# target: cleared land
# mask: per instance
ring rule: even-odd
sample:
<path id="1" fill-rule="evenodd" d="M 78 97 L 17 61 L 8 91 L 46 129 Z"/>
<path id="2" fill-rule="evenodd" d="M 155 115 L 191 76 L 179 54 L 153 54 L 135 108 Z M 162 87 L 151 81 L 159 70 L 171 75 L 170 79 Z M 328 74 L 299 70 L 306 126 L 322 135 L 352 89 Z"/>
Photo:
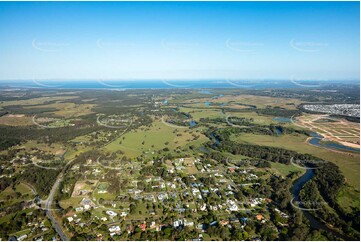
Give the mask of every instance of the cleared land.
<path id="1" fill-rule="evenodd" d="M 0 125 L 17 126 L 25 126 L 34 125 L 34 123 L 32 121 L 32 117 L 19 114 L 20 115 L 15 115 L 9 114 L 0 117 Z"/>
<path id="2" fill-rule="evenodd" d="M 33 140 L 30 140 L 23 145 L 15 146 L 11 149 L 25 149 L 22 151 L 18 152 L 18 154 L 23 154 L 27 152 L 32 153 L 34 149 L 35 150 L 38 150 L 46 152 L 53 154 L 57 156 L 61 156 L 66 152 L 65 148 L 62 144 L 58 143 L 54 143 L 50 145 L 45 143 L 41 143 Z"/>
<path id="3" fill-rule="evenodd" d="M 93 113 L 94 112 L 90 110 L 95 106 L 97 105 L 93 104 L 85 104 L 65 103 L 58 102 L 56 103 L 44 105 L 30 106 L 26 106 L 25 108 L 33 109 L 50 108 L 54 108 L 58 110 L 56 111 L 51 113 L 57 116 L 60 116 L 66 118 L 77 117 Z"/>
<path id="4" fill-rule="evenodd" d="M 247 107 L 246 105 L 254 105 L 258 108 L 265 108 L 268 106 L 275 106 L 287 109 L 296 109 L 297 105 L 301 104 L 301 101 L 297 99 L 285 98 L 280 98 L 264 96 L 244 95 L 227 95 L 221 96 L 213 95 L 209 95 L 209 97 L 192 99 L 193 100 L 188 100 L 184 103 L 191 104 L 193 103 L 194 106 L 204 107 L 205 103 L 209 102 L 210 104 L 214 103 L 219 106 L 219 105 L 223 105 L 225 107 L 230 107 L 234 108 L 243 109 Z"/>
<path id="5" fill-rule="evenodd" d="M 28 99 L 24 100 L 8 101 L 1 101 L 0 103 L 0 107 L 12 106 L 16 105 L 27 106 L 43 104 L 46 102 L 57 101 L 71 100 L 72 99 L 78 98 L 78 96 L 57 96 L 53 97 L 43 97 Z"/>
<path id="6" fill-rule="evenodd" d="M 131 157 L 136 157 L 140 155 L 144 152 L 150 153 L 167 147 L 171 150 L 180 147 L 182 148 L 186 146 L 193 145 L 198 145 L 208 140 L 204 135 L 197 132 L 193 129 L 179 129 L 171 127 L 166 125 L 160 120 L 155 120 L 150 128 L 146 127 L 125 134 L 121 137 L 112 142 L 105 147 L 106 150 L 113 152 L 118 150 L 122 150 L 126 156 Z M 199 138 L 195 140 L 195 137 L 192 135 L 199 135 Z"/>
<path id="7" fill-rule="evenodd" d="M 286 176 L 292 172 L 299 172 L 303 173 L 307 170 L 298 167 L 296 166 L 291 165 L 287 165 L 279 163 L 272 162 L 271 164 L 272 170 L 276 170 L 276 172 L 277 172 L 283 176 Z"/>
<path id="8" fill-rule="evenodd" d="M 357 148 L 360 148 L 360 140 L 359 142 L 360 137 L 359 132 L 360 134 L 360 128 L 359 124 L 355 123 L 342 119 L 330 119 L 328 115 L 317 115 L 305 114 L 295 119 L 297 125 L 299 126 L 316 132 L 328 139 L 334 141 L 338 142 L 346 146 Z"/>

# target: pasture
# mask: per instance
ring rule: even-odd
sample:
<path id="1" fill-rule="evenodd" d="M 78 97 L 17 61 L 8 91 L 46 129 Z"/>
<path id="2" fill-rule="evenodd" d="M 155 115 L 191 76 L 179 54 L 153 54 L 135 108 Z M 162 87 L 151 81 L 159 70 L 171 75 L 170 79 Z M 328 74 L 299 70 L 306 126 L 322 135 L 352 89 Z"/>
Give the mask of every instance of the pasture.
<path id="1" fill-rule="evenodd" d="M 0 117 L 0 125 L 17 126 L 27 126 L 34 125 L 34 123 L 32 121 L 32 117 L 20 114 L 17 115 L 9 114 Z"/>
<path id="2" fill-rule="evenodd" d="M 69 103 L 57 102 L 51 104 L 32 106 L 26 106 L 23 108 L 28 109 L 26 108 L 32 109 L 53 108 L 57 110 L 49 113 L 56 116 L 66 118 L 78 117 L 89 114 L 90 114 L 94 112 L 90 110 L 97 105 L 93 104 L 83 104 Z"/>
<path id="3" fill-rule="evenodd" d="M 199 132 L 197 132 L 197 128 L 189 129 L 190 128 L 180 129 L 174 128 L 165 124 L 160 120 L 155 120 L 150 128 L 146 127 L 142 127 L 134 131 L 134 130 L 126 133 L 121 137 L 117 139 L 109 144 L 105 146 L 105 150 L 109 151 L 114 152 L 118 150 L 122 150 L 126 156 L 131 158 L 136 157 L 140 155 L 144 152 L 150 153 L 166 148 L 173 150 L 179 147 L 183 147 L 191 145 L 198 145 L 208 140 L 204 135 Z M 199 135 L 198 139 L 194 138 Z"/>
<path id="4" fill-rule="evenodd" d="M 41 97 L 29 99 L 22 100 L 6 101 L 0 101 L 0 107 L 14 106 L 16 105 L 25 106 L 40 105 L 46 103 L 44 102 L 62 101 L 67 100 L 71 100 L 79 97 L 77 96 L 55 96 L 53 97 Z"/>
<path id="5" fill-rule="evenodd" d="M 192 117 L 195 121 L 199 121 L 199 119 L 204 118 L 215 118 L 222 117 L 223 115 L 220 109 L 204 108 L 200 109 L 184 107 L 182 107 L 178 109 L 181 112 L 190 113 Z"/>
<path id="6" fill-rule="evenodd" d="M 66 151 L 64 146 L 60 143 L 53 143 L 51 144 L 41 143 L 34 140 L 29 140 L 29 141 L 22 145 L 16 146 L 14 146 L 14 149 L 18 149 L 21 148 L 26 150 L 26 152 L 32 153 L 33 150 L 37 150 L 36 149 L 41 151 L 50 153 L 55 155 L 56 156 L 62 156 Z"/>
<path id="7" fill-rule="evenodd" d="M 242 95 L 229 95 L 217 96 L 211 95 L 208 97 L 196 98 L 189 100 L 184 101 L 187 104 L 192 104 L 192 103 L 196 106 L 203 106 L 204 108 L 204 103 L 208 102 L 212 103 L 225 104 L 226 108 L 228 104 L 228 106 L 234 108 L 243 109 L 247 107 L 247 105 L 254 105 L 258 108 L 266 108 L 267 106 L 284 108 L 287 109 L 296 109 L 297 105 L 301 104 L 301 101 L 299 99 L 287 98 L 281 98 L 266 96 Z"/>

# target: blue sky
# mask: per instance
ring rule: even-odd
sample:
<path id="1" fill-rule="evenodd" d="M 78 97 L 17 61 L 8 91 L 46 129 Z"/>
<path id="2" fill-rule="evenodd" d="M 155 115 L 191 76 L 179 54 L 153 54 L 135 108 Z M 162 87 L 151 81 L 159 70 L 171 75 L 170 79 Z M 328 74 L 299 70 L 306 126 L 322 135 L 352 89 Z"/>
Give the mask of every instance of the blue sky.
<path id="1" fill-rule="evenodd" d="M 21 79 L 169 79 L 287 79 L 291 78 L 300 79 L 329 80 L 359 79 L 360 49 L 359 2 L 353 2 L 178 2 L 42 2 L 32 3 L 0 2 L 0 80 Z"/>

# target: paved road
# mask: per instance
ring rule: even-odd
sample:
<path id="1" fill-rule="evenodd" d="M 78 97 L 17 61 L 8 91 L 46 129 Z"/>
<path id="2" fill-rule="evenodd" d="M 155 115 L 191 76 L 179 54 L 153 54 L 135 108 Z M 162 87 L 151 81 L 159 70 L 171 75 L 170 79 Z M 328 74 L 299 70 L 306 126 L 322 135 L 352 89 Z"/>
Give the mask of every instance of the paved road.
<path id="1" fill-rule="evenodd" d="M 52 205 L 54 196 L 57 190 L 59 185 L 63 178 L 64 172 L 66 168 L 75 158 L 71 160 L 70 160 L 66 165 L 59 175 L 51 190 L 47 200 L 44 201 L 45 205 L 46 213 L 49 218 L 50 219 L 53 226 L 53 227 L 58 234 L 61 239 L 61 240 L 65 241 L 69 241 L 69 240 L 59 224 L 55 218 L 52 213 L 51 206 Z M 131 119 L 131 122 L 127 128 L 118 136 L 113 140 L 109 141 L 107 144 L 122 136 L 128 129 L 131 125 L 133 121 Z"/>
<path id="2" fill-rule="evenodd" d="M 66 164 L 64 168 L 58 176 L 56 181 L 53 186 L 47 199 L 46 201 L 45 199 L 45 205 L 46 213 L 49 218 L 50 219 L 53 226 L 53 227 L 58 234 L 61 239 L 61 240 L 65 241 L 69 241 L 69 240 L 59 224 L 53 215 L 52 212 L 51 206 L 52 206 L 54 196 L 57 190 L 59 185 L 63 178 L 64 172 L 66 169 L 66 167 L 75 159 L 72 159 Z"/>
<path id="3" fill-rule="evenodd" d="M 69 240 L 63 231 L 61 227 L 54 217 L 52 213 L 51 207 L 55 193 L 63 177 L 63 173 L 61 173 L 58 177 L 52 188 L 47 200 L 46 201 L 45 210 L 46 208 L 46 213 L 49 218 L 50 219 L 53 226 L 53 227 L 63 241 L 67 241 Z"/>

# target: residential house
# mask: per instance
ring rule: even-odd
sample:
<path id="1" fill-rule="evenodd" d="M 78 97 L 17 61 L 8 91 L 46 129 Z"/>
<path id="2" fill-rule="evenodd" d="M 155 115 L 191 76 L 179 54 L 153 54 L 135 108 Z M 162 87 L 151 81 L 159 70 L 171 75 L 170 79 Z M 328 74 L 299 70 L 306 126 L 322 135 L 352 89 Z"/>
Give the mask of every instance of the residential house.
<path id="1" fill-rule="evenodd" d="M 106 215 L 107 214 L 111 217 L 113 217 L 117 215 L 118 214 L 112 211 L 106 211 Z"/>
<path id="2" fill-rule="evenodd" d="M 147 226 L 146 227 L 146 223 L 144 220 L 144 223 L 139 224 L 138 227 L 143 231 L 145 231 Z"/>

